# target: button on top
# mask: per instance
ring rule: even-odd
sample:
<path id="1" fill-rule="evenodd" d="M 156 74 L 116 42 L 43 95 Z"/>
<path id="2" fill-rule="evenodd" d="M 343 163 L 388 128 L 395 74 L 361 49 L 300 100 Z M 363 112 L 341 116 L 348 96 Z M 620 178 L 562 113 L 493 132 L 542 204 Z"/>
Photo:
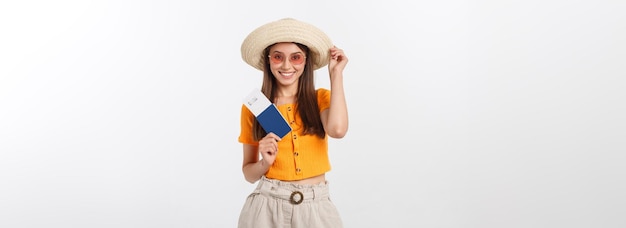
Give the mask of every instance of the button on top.
<path id="1" fill-rule="evenodd" d="M 301 169 L 300 168 L 296 168 L 296 172 L 301 172 Z"/>
<path id="2" fill-rule="evenodd" d="M 294 152 L 294 156 L 298 156 L 300 154 L 298 152 Z"/>
<path id="3" fill-rule="evenodd" d="M 288 110 L 289 111 L 291 111 L 291 107 L 289 105 Z"/>

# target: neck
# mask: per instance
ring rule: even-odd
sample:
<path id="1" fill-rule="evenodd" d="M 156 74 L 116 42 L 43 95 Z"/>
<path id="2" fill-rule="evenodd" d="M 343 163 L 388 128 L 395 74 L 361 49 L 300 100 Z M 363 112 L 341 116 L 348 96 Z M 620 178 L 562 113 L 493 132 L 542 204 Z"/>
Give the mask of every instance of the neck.
<path id="1" fill-rule="evenodd" d="M 289 98 L 294 97 L 297 95 L 297 88 L 285 88 L 283 89 L 279 89 L 276 94 L 277 97 L 285 98 Z"/>
<path id="2" fill-rule="evenodd" d="M 287 95 L 283 94 L 279 94 L 275 97 L 282 98 L 291 98 L 296 97 L 296 94 L 291 94 Z"/>

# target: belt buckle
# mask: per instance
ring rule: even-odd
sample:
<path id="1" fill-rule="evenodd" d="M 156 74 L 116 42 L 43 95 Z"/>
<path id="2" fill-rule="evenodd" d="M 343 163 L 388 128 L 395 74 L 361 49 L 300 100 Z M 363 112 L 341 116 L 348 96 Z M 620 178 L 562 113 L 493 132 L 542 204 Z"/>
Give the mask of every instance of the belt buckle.
<path id="1" fill-rule="evenodd" d="M 291 195 L 289 200 L 291 204 L 297 205 L 302 203 L 304 198 L 303 194 L 299 191 L 293 191 Z M 294 199 L 294 195 L 295 196 L 298 195 L 299 195 L 299 199 L 298 200 Z"/>

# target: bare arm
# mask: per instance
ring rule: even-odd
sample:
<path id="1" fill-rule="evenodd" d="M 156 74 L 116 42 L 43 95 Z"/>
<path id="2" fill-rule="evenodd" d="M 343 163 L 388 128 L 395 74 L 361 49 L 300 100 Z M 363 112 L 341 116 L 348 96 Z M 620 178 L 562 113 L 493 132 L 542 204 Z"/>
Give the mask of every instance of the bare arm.
<path id="1" fill-rule="evenodd" d="M 348 119 L 347 106 L 345 98 L 343 82 L 343 70 L 348 61 L 347 58 L 341 49 L 334 47 L 330 49 L 330 58 L 329 68 L 331 97 L 330 100 L 330 107 L 321 113 L 321 119 L 325 130 L 329 136 L 333 138 L 340 138 L 344 137 L 348 129 Z"/>
<path id="2" fill-rule="evenodd" d="M 268 171 L 270 167 L 274 162 L 278 151 L 278 147 L 277 142 L 281 139 L 272 132 L 259 141 L 259 146 L 256 146 L 248 144 L 243 144 L 243 162 L 242 169 L 245 178 L 247 182 L 254 183 L 257 181 Z M 262 154 L 263 159 L 259 160 L 259 154 Z"/>
<path id="3" fill-rule="evenodd" d="M 257 147 L 252 145 L 247 144 L 243 144 L 243 167 L 242 167 L 245 179 L 249 182 L 253 183 L 260 179 L 261 176 L 269 170 L 269 165 L 265 164 L 263 160 L 259 160 L 258 156 Z"/>

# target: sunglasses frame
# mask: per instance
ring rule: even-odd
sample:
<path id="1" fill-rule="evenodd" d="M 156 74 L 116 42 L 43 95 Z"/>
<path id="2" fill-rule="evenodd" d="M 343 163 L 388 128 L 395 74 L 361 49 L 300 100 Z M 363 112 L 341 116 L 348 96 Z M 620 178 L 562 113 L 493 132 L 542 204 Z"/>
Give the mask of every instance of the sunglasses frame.
<path id="1" fill-rule="evenodd" d="M 288 56 L 288 61 L 293 65 L 300 65 L 305 63 L 306 62 L 306 58 L 307 56 L 305 54 L 298 52 L 299 53 L 295 53 Z M 290 57 L 294 55 L 302 55 L 303 59 L 301 63 L 294 63 L 291 59 Z M 270 63 L 277 64 L 281 64 L 285 62 L 285 60 L 284 60 L 280 62 L 274 62 L 273 57 L 272 59 L 272 54 L 270 54 L 268 55 L 269 61 Z M 284 54 L 280 53 L 276 53 L 274 54 L 279 54 L 283 56 L 284 58 Z"/>

